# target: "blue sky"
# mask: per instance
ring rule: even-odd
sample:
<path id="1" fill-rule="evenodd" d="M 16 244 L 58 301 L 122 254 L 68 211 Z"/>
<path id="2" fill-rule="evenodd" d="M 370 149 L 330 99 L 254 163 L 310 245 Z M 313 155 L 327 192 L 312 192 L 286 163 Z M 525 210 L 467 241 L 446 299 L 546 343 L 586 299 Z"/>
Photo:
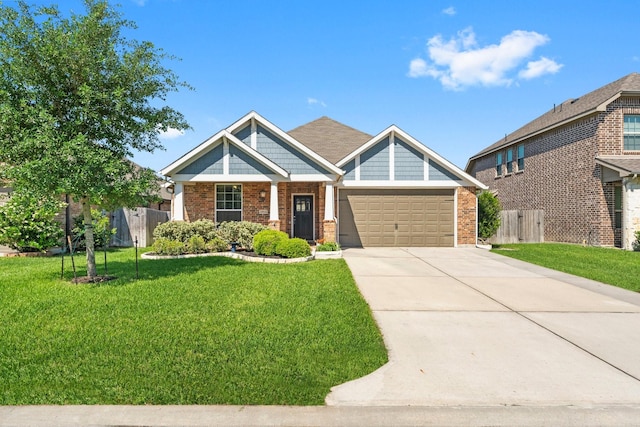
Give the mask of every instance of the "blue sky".
<path id="1" fill-rule="evenodd" d="M 123 16 L 139 25 L 130 37 L 148 41 L 182 59 L 167 65 L 196 90 L 172 94 L 167 103 L 184 114 L 194 130 L 162 136 L 166 151 L 137 154 L 133 160 L 158 171 L 210 136 L 253 109 L 286 132 L 324 115 L 373 135 L 394 124 L 463 169 L 469 157 L 567 99 L 574 98 L 640 69 L 640 49 L 637 18 L 640 4 L 633 0 L 590 1 L 498 1 L 364 1 L 120 0 Z M 83 11 L 80 0 L 63 0 L 56 2 L 62 11 Z"/>

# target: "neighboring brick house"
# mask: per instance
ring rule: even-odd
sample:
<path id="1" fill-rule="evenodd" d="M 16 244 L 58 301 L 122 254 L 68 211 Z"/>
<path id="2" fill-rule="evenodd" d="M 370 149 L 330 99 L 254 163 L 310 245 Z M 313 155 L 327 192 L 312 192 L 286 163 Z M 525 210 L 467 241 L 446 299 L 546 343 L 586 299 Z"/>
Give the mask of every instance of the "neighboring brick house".
<path id="1" fill-rule="evenodd" d="M 485 186 L 395 126 L 391 126 L 374 137 L 325 117 L 316 120 L 286 133 L 255 112 L 251 112 L 228 127 L 217 133 L 161 171 L 175 183 L 171 219 L 193 221 L 204 217 L 215 221 L 242 220 L 260 223 L 310 241 L 321 239 L 338 242 L 345 246 L 452 246 L 476 244 L 477 189 Z"/>
<path id="2" fill-rule="evenodd" d="M 566 101 L 470 158 L 465 171 L 495 190 L 504 210 L 544 209 L 545 240 L 552 241 L 632 248 L 635 231 L 640 229 L 640 96 L 640 74 L 633 73 L 578 98 Z"/>

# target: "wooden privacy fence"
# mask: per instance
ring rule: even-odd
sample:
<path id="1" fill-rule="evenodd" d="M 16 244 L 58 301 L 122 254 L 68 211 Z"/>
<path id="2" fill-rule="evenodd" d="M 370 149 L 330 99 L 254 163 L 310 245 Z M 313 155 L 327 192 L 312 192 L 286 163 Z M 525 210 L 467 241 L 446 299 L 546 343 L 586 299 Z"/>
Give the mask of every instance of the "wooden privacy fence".
<path id="1" fill-rule="evenodd" d="M 489 239 L 490 243 L 500 244 L 513 243 L 535 243 L 544 242 L 544 210 L 508 210 L 506 211 L 501 211 L 501 224 L 495 236 Z"/>
<path id="2" fill-rule="evenodd" d="M 120 247 L 127 247 L 134 246 L 136 236 L 138 240 L 138 246 L 143 247 L 151 246 L 153 243 L 153 231 L 157 225 L 169 221 L 169 212 L 145 208 L 128 209 L 120 209 L 112 213 L 111 222 L 111 227 L 116 229 L 116 234 L 111 238 L 110 245 Z"/>

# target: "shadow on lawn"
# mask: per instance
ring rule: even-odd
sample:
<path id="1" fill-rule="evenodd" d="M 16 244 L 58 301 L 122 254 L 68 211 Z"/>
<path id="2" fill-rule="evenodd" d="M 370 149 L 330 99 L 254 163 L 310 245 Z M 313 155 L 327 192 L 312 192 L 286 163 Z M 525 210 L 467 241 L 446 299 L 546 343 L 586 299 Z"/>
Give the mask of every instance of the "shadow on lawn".
<path id="1" fill-rule="evenodd" d="M 122 286 L 140 280 L 152 280 L 174 276 L 184 273 L 191 273 L 202 270 L 228 266 L 239 266 L 246 265 L 246 261 L 225 257 L 219 257 L 215 256 L 177 259 L 164 259 L 160 260 L 138 259 L 138 275 L 136 279 L 136 259 L 132 256 L 130 260 L 117 259 L 111 261 L 113 254 L 110 250 L 107 254 L 107 275 L 116 277 L 118 279 L 89 284 L 93 286 Z M 73 273 L 70 259 L 66 255 L 65 260 L 64 281 L 73 282 Z M 104 258 L 96 253 L 97 274 L 101 276 L 105 275 Z M 76 271 L 77 277 L 86 276 L 86 266 L 83 261 L 81 266 Z M 85 255 L 80 253 L 76 255 L 76 260 Z"/>

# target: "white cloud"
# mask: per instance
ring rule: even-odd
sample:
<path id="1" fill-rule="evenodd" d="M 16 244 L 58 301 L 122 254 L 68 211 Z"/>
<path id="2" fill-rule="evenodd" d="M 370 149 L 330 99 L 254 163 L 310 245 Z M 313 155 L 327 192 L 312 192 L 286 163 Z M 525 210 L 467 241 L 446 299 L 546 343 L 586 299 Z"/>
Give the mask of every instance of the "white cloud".
<path id="1" fill-rule="evenodd" d="M 132 0 L 133 2 L 134 3 L 139 6 L 145 6 L 147 0 Z"/>
<path id="2" fill-rule="evenodd" d="M 442 13 L 447 15 L 452 16 L 456 14 L 456 11 L 454 7 L 452 6 L 451 6 L 447 8 L 443 10 L 442 9 Z"/>
<path id="3" fill-rule="evenodd" d="M 326 103 L 315 98 L 308 97 L 307 100 L 307 104 L 310 106 L 315 105 L 319 105 L 323 107 L 327 107 Z"/>
<path id="4" fill-rule="evenodd" d="M 559 64 L 552 60 L 545 57 L 541 57 L 541 59 L 537 61 L 531 61 L 527 63 L 527 69 L 521 70 L 518 74 L 519 77 L 525 79 L 530 79 L 539 77 L 545 74 L 554 74 L 558 72 L 563 66 L 562 64 Z"/>
<path id="5" fill-rule="evenodd" d="M 165 131 L 159 130 L 159 138 L 164 139 L 174 139 L 184 135 L 185 131 L 172 128 L 169 128 Z"/>
<path id="6" fill-rule="evenodd" d="M 493 44 L 482 47 L 478 45 L 475 34 L 472 28 L 466 28 L 446 42 L 441 35 L 437 35 L 428 40 L 427 51 L 430 63 L 418 57 L 410 62 L 408 76 L 413 77 L 421 77 L 426 76 L 438 79 L 446 89 L 461 90 L 469 86 L 509 86 L 514 82 L 513 72 L 521 78 L 534 78 L 545 74 L 558 72 L 562 65 L 543 57 L 539 60 L 527 63 L 527 68 L 520 70 L 520 74 L 516 73 L 525 59 L 531 56 L 536 48 L 549 42 L 549 38 L 545 35 L 529 31 L 515 30 L 501 39 L 499 44 Z"/>

